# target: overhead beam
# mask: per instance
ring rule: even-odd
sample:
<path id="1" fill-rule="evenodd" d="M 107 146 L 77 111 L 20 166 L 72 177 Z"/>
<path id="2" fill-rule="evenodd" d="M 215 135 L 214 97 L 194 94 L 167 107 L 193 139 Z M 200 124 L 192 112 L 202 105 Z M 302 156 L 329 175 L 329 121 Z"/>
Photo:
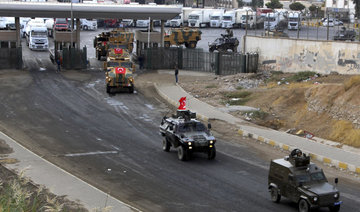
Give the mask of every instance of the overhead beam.
<path id="1" fill-rule="evenodd" d="M 77 3 L 72 5 L 73 17 L 76 18 L 105 18 L 128 19 L 133 19 L 138 20 L 151 18 L 153 20 L 169 20 L 181 13 L 181 8 L 176 6 L 158 5 L 140 5 L 118 4 L 87 4 Z M 65 18 L 71 18 L 71 3 L 59 3 L 15 2 L 0 2 L 0 15 L 6 17 L 42 17 Z"/>

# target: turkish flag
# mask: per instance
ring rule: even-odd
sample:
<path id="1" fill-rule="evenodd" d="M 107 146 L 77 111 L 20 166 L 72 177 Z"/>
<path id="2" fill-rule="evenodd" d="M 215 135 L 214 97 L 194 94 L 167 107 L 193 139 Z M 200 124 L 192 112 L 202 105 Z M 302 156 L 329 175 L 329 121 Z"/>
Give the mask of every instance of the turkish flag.
<path id="1" fill-rule="evenodd" d="M 115 70 L 116 74 L 125 74 L 126 70 L 125 68 L 120 67 L 116 67 Z"/>
<path id="2" fill-rule="evenodd" d="M 103 45 L 106 45 L 108 43 L 105 41 L 104 40 Z"/>
<path id="3" fill-rule="evenodd" d="M 186 110 L 186 97 L 181 97 L 179 101 L 180 105 L 179 104 L 178 110 Z"/>
<path id="4" fill-rule="evenodd" d="M 119 48 L 115 48 L 115 50 L 114 48 L 115 54 L 123 54 L 123 49 Z"/>

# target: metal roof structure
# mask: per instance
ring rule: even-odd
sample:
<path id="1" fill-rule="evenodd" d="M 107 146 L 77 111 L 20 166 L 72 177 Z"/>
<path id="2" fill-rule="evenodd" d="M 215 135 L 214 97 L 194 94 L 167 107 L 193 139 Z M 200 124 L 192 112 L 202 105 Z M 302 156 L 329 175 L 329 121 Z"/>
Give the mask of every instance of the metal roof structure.
<path id="1" fill-rule="evenodd" d="M 169 20 L 181 13 L 181 8 L 176 6 L 158 5 L 142 5 L 120 4 L 91 4 L 73 3 L 72 8 L 73 18 L 105 18 L 128 19 L 133 19 L 137 20 L 146 19 Z M 22 17 L 67 18 L 71 17 L 71 3 L 55 3 L 33 2 L 0 2 L 0 15 L 6 17 Z"/>

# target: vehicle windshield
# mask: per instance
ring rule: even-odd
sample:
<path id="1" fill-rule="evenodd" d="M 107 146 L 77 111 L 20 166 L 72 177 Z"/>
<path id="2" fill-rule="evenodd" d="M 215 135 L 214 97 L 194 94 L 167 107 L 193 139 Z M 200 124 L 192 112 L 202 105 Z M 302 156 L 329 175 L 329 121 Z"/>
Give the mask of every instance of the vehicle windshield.
<path id="1" fill-rule="evenodd" d="M 127 49 L 127 45 L 123 45 L 113 44 L 109 44 L 108 48 L 110 49 L 114 49 L 118 48 L 123 49 Z"/>
<path id="2" fill-rule="evenodd" d="M 247 16 L 249 20 L 250 18 L 250 16 L 248 15 L 242 15 L 241 20 L 246 20 L 246 18 Z"/>
<path id="3" fill-rule="evenodd" d="M 199 19 L 199 16 L 195 15 L 190 15 L 188 19 L 192 19 L 197 20 Z"/>
<path id="4" fill-rule="evenodd" d="M 180 15 L 178 15 L 174 18 L 172 19 L 181 19 Z"/>
<path id="5" fill-rule="evenodd" d="M 43 37 L 47 37 L 47 32 L 38 32 L 32 31 L 31 34 L 32 36 Z"/>
<path id="6" fill-rule="evenodd" d="M 117 62 L 107 62 L 107 67 L 118 67 L 119 65 L 119 63 Z"/>
<path id="7" fill-rule="evenodd" d="M 299 183 L 309 183 L 315 181 L 322 181 L 326 180 L 326 179 L 323 173 L 321 172 L 316 172 L 314 173 L 301 175 L 297 175 L 296 177 L 296 181 Z"/>
<path id="8" fill-rule="evenodd" d="M 289 22 L 298 22 L 298 18 L 291 17 L 290 19 L 289 17 Z"/>
<path id="9" fill-rule="evenodd" d="M 65 19 L 56 19 L 56 24 L 67 24 L 67 20 Z"/>
<path id="10" fill-rule="evenodd" d="M 223 20 L 227 20 L 231 21 L 232 19 L 232 17 L 230 16 L 223 16 Z"/>
<path id="11" fill-rule="evenodd" d="M 206 129 L 204 125 L 205 124 L 203 124 L 199 122 L 192 122 L 188 123 L 180 124 L 178 127 L 178 131 L 181 133 L 190 132 L 194 132 L 205 131 Z"/>
<path id="12" fill-rule="evenodd" d="M 132 63 L 130 62 L 123 62 L 119 65 L 122 67 L 127 68 L 132 68 Z"/>
<path id="13" fill-rule="evenodd" d="M 220 16 L 213 16 L 212 15 L 211 20 L 220 20 Z"/>
<path id="14" fill-rule="evenodd" d="M 267 21 L 271 22 L 275 21 L 275 18 L 273 17 L 266 17 L 265 21 Z"/>
<path id="15" fill-rule="evenodd" d="M 325 177 L 323 173 L 321 172 L 315 172 L 317 173 L 313 173 L 309 176 L 311 176 L 311 180 L 316 181 L 321 181 L 325 180 Z"/>

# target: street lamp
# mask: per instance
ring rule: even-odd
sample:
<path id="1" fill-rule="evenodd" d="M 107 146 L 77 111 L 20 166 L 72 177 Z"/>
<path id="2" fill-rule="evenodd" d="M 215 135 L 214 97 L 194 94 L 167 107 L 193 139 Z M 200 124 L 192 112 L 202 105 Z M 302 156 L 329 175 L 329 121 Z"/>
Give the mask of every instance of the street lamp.
<path id="1" fill-rule="evenodd" d="M 316 18 L 317 22 L 316 26 L 317 28 L 317 41 L 318 39 L 318 31 L 320 22 L 319 24 L 318 14 L 318 10 L 319 8 L 320 7 L 316 6 L 316 16 L 317 20 Z"/>

